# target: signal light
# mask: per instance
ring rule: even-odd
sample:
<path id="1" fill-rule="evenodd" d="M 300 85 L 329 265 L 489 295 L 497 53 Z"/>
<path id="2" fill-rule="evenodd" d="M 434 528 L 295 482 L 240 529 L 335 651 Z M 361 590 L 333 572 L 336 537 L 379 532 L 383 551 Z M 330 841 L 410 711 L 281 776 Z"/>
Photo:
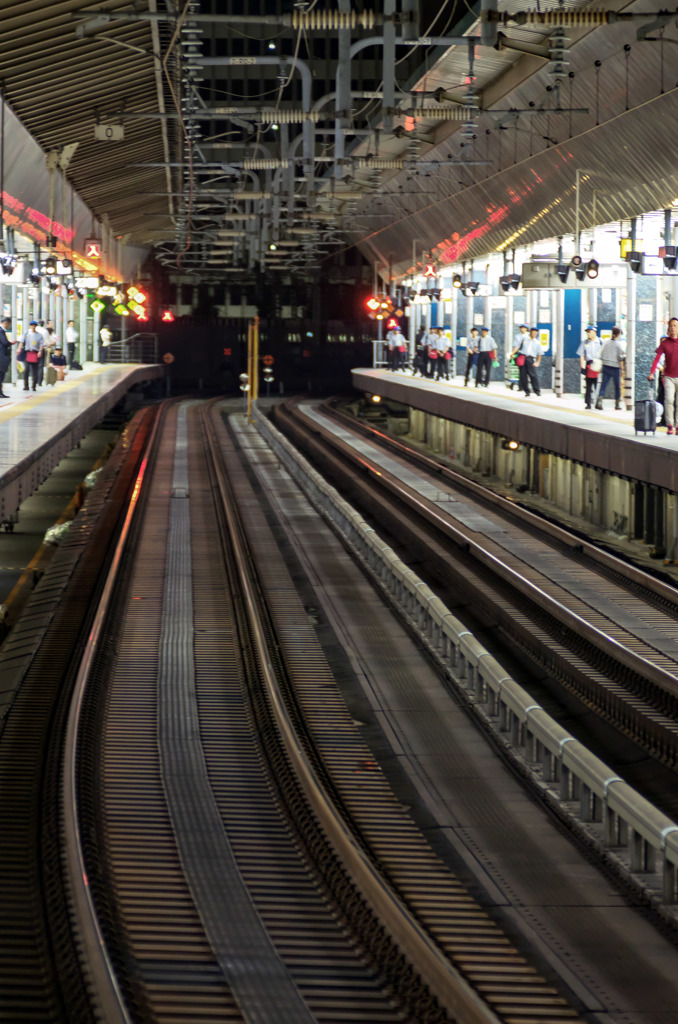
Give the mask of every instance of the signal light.
<path id="1" fill-rule="evenodd" d="M 57 270 L 57 262 L 56 258 L 53 254 L 49 254 L 45 261 L 45 273 L 49 275 L 55 274 Z"/>
<path id="2" fill-rule="evenodd" d="M 376 310 L 380 308 L 381 302 L 380 300 L 372 296 L 366 302 L 367 307 L 371 310 Z"/>
<path id="3" fill-rule="evenodd" d="M 515 440 L 507 438 L 503 438 L 501 445 L 502 449 L 506 451 L 515 451 L 519 450 L 520 446 L 519 442 Z"/>
<path id="4" fill-rule="evenodd" d="M 101 312 L 105 308 L 105 304 L 98 299 L 96 299 L 90 304 L 90 308 L 95 312 Z"/>
<path id="5" fill-rule="evenodd" d="M 240 390 L 244 392 L 248 391 L 250 386 L 248 374 L 242 372 L 239 376 L 240 386 Z"/>
<path id="6" fill-rule="evenodd" d="M 586 266 L 586 276 L 590 279 L 597 279 L 599 272 L 599 263 L 595 259 L 591 259 Z"/>
<path id="7" fill-rule="evenodd" d="M 163 322 L 173 322 L 175 318 L 171 310 L 164 310 L 161 318 Z"/>
<path id="8" fill-rule="evenodd" d="M 462 288 L 462 277 L 458 274 L 454 274 L 452 280 L 452 287 L 460 289 Z"/>
<path id="9" fill-rule="evenodd" d="M 571 264 L 574 268 L 575 267 L 581 266 L 582 262 L 582 257 L 578 255 L 576 255 L 572 257 Z"/>

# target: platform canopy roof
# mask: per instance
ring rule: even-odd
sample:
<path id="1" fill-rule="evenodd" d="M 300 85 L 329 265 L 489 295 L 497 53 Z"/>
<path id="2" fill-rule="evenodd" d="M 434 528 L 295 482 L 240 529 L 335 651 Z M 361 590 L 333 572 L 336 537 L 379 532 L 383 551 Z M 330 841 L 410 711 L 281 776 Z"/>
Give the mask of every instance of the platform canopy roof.
<path id="1" fill-rule="evenodd" d="M 56 166 L 96 218 L 133 245 L 154 246 L 165 265 L 210 281 L 248 272 L 255 265 L 307 275 L 332 255 L 353 245 L 400 277 L 432 255 L 438 263 L 462 263 L 544 238 L 573 235 L 578 194 L 581 227 L 628 219 L 671 206 L 678 193 L 674 138 L 678 115 L 678 35 L 675 12 L 658 14 L 650 3 L 609 2 L 603 8 L 574 0 L 374 0 L 89 0 L 15 0 L 0 9 L 0 80 L 6 104 L 48 154 L 69 155 Z"/>

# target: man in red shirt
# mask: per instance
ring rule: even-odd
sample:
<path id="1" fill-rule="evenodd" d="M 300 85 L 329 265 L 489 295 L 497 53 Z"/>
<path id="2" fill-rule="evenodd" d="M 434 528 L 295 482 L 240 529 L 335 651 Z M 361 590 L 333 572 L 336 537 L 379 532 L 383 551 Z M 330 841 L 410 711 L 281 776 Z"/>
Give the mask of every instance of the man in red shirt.
<path id="1" fill-rule="evenodd" d="M 674 434 L 676 421 L 675 410 L 676 398 L 678 394 L 678 318 L 671 318 L 668 323 L 668 334 L 660 340 L 647 380 L 653 380 L 655 371 L 662 355 L 665 359 L 664 368 L 664 402 L 667 427 L 667 434 Z"/>

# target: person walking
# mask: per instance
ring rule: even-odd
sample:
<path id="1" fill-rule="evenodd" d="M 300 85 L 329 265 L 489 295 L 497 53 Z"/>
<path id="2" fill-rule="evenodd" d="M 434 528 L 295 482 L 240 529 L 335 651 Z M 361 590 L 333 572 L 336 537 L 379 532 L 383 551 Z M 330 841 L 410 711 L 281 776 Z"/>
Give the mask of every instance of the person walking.
<path id="1" fill-rule="evenodd" d="M 480 327 L 481 335 L 478 347 L 478 359 L 475 387 L 488 387 L 491 379 L 491 373 L 492 363 L 495 357 L 496 348 L 496 344 L 487 326 Z"/>
<path id="2" fill-rule="evenodd" d="M 604 397 L 608 382 L 612 380 L 614 388 L 615 400 L 615 411 L 621 410 L 621 380 L 624 374 L 625 358 L 625 347 L 621 339 L 621 330 L 618 326 L 612 329 L 612 338 L 602 343 L 599 356 L 602 366 L 600 381 L 594 408 L 602 410 Z"/>
<path id="3" fill-rule="evenodd" d="M 43 335 L 37 331 L 38 323 L 34 320 L 30 322 L 28 330 L 24 333 L 20 341 L 20 349 L 16 350 L 22 354 L 24 366 L 24 391 L 29 391 L 29 375 L 32 382 L 32 390 L 36 392 L 38 381 L 39 361 L 44 349 Z"/>
<path id="4" fill-rule="evenodd" d="M 10 327 L 11 321 L 9 317 L 3 317 L 0 321 L 0 398 L 8 398 L 2 388 L 4 378 L 11 361 L 11 346 L 16 343 L 11 341 L 7 335 L 7 331 Z"/>
<path id="5" fill-rule="evenodd" d="M 467 343 L 467 358 L 464 382 L 464 387 L 468 386 L 471 371 L 477 364 L 477 358 L 479 337 L 479 333 L 477 327 L 472 327 L 470 331 L 470 336 Z"/>
<path id="6" fill-rule="evenodd" d="M 678 384 L 678 318 L 671 318 L 668 323 L 667 335 L 661 338 L 648 377 L 648 381 L 653 381 L 655 372 L 662 356 L 664 356 L 664 406 L 668 436 L 675 434 L 676 414 L 676 403 Z"/>
<path id="7" fill-rule="evenodd" d="M 595 326 L 589 325 L 586 329 L 584 338 L 577 351 L 580 359 L 581 372 L 585 379 L 585 409 L 592 409 L 592 397 L 596 387 L 600 370 L 600 351 L 602 344 L 598 336 Z"/>

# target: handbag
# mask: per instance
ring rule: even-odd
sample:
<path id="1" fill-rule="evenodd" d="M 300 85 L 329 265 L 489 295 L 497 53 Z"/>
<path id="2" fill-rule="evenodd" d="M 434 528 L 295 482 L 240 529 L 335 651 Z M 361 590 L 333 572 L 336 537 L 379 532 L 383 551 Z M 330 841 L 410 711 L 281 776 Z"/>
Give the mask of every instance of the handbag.
<path id="1" fill-rule="evenodd" d="M 591 362 L 591 368 L 595 373 L 599 373 L 602 369 L 603 364 L 601 358 L 594 358 Z"/>
<path id="2" fill-rule="evenodd" d="M 27 351 L 25 354 L 25 361 L 30 364 L 37 363 L 39 358 L 38 352 L 34 351 Z"/>
<path id="3" fill-rule="evenodd" d="M 524 354 L 520 353 L 516 356 L 515 361 L 516 365 L 520 367 L 524 365 L 526 360 L 526 358 Z"/>

